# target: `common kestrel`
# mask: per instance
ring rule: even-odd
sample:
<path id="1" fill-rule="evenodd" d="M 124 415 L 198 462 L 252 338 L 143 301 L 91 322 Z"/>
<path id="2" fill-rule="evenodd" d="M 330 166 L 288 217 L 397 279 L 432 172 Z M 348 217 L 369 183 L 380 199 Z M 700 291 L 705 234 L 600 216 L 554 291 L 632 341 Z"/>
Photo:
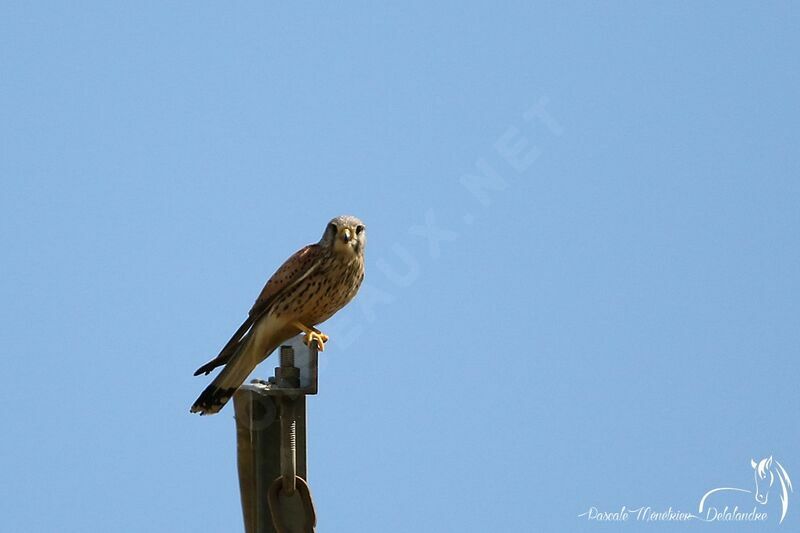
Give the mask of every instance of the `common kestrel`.
<path id="1" fill-rule="evenodd" d="M 306 343 L 317 342 L 320 350 L 324 350 L 324 344 L 329 337 L 313 327 L 328 319 L 354 298 L 364 278 L 364 251 L 366 243 L 366 232 L 364 224 L 354 216 L 340 216 L 331 220 L 319 242 L 304 247 L 289 258 L 267 282 L 243 323 L 224 347 L 217 357 L 199 368 L 193 375 L 208 374 L 217 366 L 225 365 L 224 369 L 202 393 L 191 407 L 191 413 L 214 414 L 222 408 L 255 367 L 284 342 L 304 331 Z"/>

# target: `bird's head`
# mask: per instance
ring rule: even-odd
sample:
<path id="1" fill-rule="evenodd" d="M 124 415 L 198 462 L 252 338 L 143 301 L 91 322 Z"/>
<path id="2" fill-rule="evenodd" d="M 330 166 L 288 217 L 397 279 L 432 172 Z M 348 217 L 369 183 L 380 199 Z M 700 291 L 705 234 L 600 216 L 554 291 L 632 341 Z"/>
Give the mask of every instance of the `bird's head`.
<path id="1" fill-rule="evenodd" d="M 331 248 L 337 252 L 358 255 L 363 254 L 366 243 L 366 229 L 364 223 L 359 219 L 353 216 L 344 215 L 333 218 L 329 223 L 321 240 L 321 244 Z"/>

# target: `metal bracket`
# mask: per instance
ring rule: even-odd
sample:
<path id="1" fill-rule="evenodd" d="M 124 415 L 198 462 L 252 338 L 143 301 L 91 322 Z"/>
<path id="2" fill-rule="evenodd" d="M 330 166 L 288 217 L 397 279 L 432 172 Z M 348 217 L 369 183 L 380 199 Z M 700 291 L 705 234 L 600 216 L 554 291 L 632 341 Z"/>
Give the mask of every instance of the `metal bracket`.
<path id="1" fill-rule="evenodd" d="M 305 395 L 317 394 L 318 354 L 316 344 L 308 348 L 299 335 L 280 348 L 280 366 L 275 369 L 275 375 L 266 381 L 256 380 L 239 388 L 234 395 L 237 436 L 237 455 L 241 497 L 246 533 L 282 533 L 286 531 L 313 532 L 316 520 L 311 495 L 306 482 L 306 414 Z"/>

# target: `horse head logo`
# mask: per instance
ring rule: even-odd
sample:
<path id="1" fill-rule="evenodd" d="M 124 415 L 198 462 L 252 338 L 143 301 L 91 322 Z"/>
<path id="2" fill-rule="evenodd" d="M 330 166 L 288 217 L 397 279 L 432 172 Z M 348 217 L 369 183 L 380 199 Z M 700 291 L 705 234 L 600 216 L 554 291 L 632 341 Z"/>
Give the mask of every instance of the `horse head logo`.
<path id="1" fill-rule="evenodd" d="M 741 488 L 729 487 L 721 487 L 710 490 L 701 498 L 698 511 L 703 512 L 708 498 L 715 493 L 724 492 L 754 493 L 755 499 L 758 504 L 765 505 L 768 501 L 770 490 L 776 482 L 780 491 L 781 513 L 779 522 L 782 523 L 788 511 L 789 493 L 793 491 L 792 483 L 787 472 L 780 463 L 771 456 L 757 461 L 751 459 L 751 466 L 754 472 L 755 486 L 755 491 Z"/>
<path id="2" fill-rule="evenodd" d="M 789 493 L 793 491 L 792 484 L 787 472 L 778 461 L 774 461 L 772 455 L 757 462 L 751 458 L 751 466 L 754 472 L 755 486 L 755 498 L 758 503 L 763 505 L 767 503 L 770 490 L 776 479 L 779 481 L 781 491 L 780 496 L 782 512 L 781 515 L 781 523 L 788 509 L 788 505 Z"/>

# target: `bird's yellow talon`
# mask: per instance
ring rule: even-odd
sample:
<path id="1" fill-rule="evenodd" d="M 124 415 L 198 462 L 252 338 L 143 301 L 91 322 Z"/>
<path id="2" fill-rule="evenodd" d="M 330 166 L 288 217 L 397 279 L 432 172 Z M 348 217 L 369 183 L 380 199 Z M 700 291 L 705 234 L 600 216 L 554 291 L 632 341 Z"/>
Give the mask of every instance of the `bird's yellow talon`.
<path id="1" fill-rule="evenodd" d="M 305 343 L 310 347 L 312 342 L 316 342 L 319 351 L 324 351 L 325 342 L 328 340 L 328 336 L 319 332 L 312 331 L 306 334 L 305 339 Z"/>
<path id="2" fill-rule="evenodd" d="M 315 328 L 310 328 L 299 322 L 295 322 L 293 325 L 305 333 L 304 343 L 310 347 L 312 342 L 316 342 L 319 351 L 324 351 L 325 342 L 328 342 L 329 337 Z"/>

